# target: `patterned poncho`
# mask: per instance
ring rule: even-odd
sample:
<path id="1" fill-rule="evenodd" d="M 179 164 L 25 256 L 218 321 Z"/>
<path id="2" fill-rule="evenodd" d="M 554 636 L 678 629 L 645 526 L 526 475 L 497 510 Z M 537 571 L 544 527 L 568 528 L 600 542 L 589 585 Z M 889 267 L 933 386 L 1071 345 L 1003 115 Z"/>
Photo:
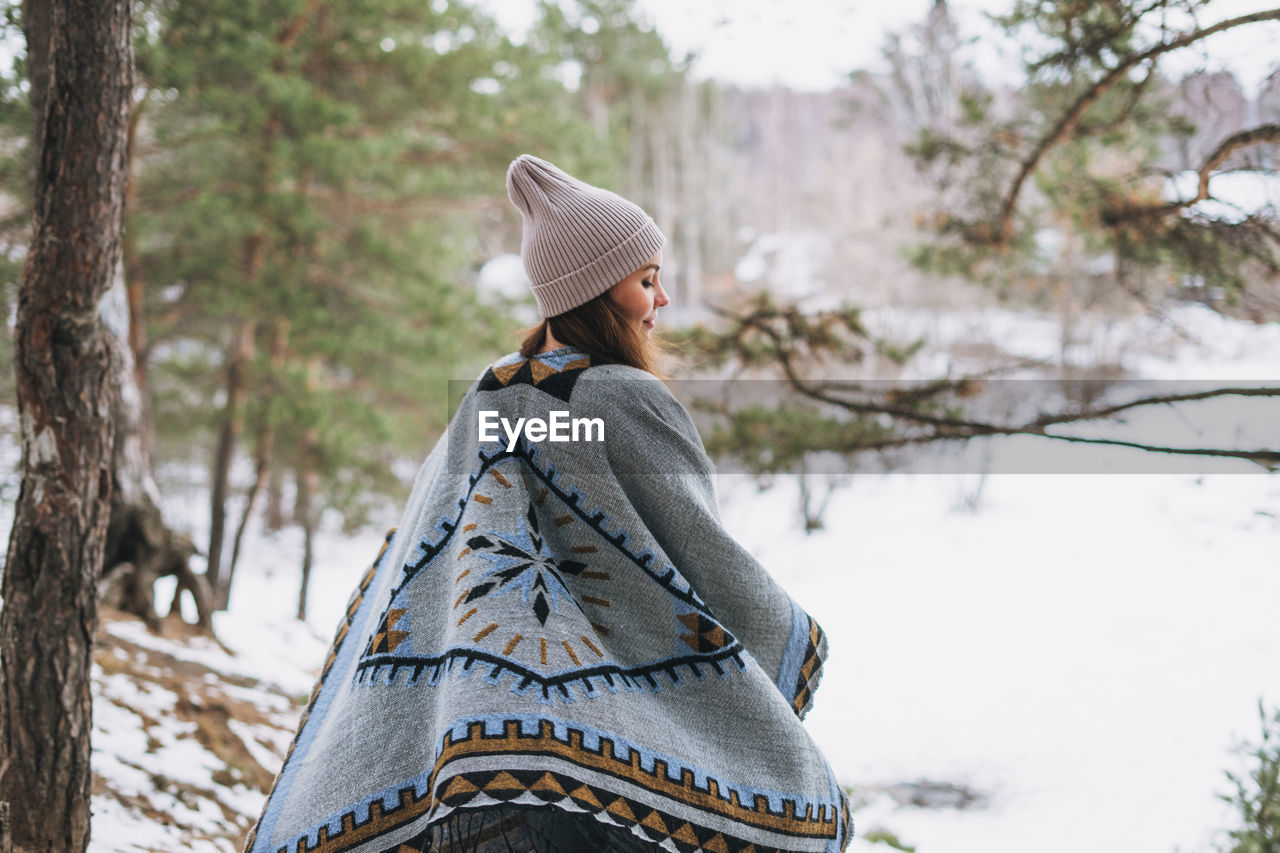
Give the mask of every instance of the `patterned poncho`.
<path id="1" fill-rule="evenodd" d="M 423 464 L 403 516 L 353 594 L 290 751 L 246 849 L 255 853 L 418 850 L 433 825 L 460 809 L 522 803 L 589 815 L 673 851 L 841 851 L 853 832 L 845 797 L 826 761 L 799 721 L 810 705 L 827 647 L 821 629 L 722 526 L 712 469 L 690 415 L 662 382 L 634 367 L 597 363 L 579 349 L 564 347 L 526 360 L 514 353 L 491 365 L 465 395 L 447 431 Z M 552 441 L 554 431 L 492 429 L 495 423 L 541 418 L 572 434 L 559 411 L 582 423 L 577 440 Z"/>

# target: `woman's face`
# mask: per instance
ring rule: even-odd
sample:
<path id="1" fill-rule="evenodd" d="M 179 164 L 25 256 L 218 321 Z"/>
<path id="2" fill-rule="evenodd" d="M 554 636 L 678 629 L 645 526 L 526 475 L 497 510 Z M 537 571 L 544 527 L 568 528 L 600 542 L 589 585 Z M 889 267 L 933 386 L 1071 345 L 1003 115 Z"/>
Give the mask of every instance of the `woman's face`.
<path id="1" fill-rule="evenodd" d="M 658 308 L 668 304 L 670 300 L 659 281 L 659 271 L 663 253 L 659 251 L 649 259 L 639 268 L 611 288 L 608 292 L 615 305 L 630 319 L 635 321 L 647 335 L 655 328 Z"/>

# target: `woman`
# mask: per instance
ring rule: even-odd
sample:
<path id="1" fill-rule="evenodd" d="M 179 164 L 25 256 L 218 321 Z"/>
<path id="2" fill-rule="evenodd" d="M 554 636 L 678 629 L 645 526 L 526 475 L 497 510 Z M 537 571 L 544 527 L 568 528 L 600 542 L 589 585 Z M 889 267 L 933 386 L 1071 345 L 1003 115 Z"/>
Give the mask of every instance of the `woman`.
<path id="1" fill-rule="evenodd" d="M 507 171 L 508 194 L 523 218 L 522 255 L 543 320 L 517 351 L 493 363 L 468 390 L 448 430 L 423 464 L 404 514 L 354 593 L 297 735 L 247 849 L 253 851 L 571 850 L 576 851 L 840 851 L 853 834 L 847 802 L 824 758 L 802 726 L 827 648 L 821 629 L 722 527 L 711 465 L 688 413 L 660 380 L 654 331 L 658 310 L 669 301 L 660 281 L 664 237 L 651 218 L 628 200 L 573 178 L 546 161 L 522 154 Z"/>

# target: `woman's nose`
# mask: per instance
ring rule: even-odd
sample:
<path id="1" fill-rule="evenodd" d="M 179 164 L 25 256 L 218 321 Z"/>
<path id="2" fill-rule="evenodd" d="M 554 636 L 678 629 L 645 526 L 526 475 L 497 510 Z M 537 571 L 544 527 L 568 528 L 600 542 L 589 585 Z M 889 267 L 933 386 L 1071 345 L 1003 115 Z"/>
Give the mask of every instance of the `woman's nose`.
<path id="1" fill-rule="evenodd" d="M 663 288 L 660 283 L 655 294 L 655 303 L 658 308 L 669 303 L 670 300 L 664 288 Z"/>

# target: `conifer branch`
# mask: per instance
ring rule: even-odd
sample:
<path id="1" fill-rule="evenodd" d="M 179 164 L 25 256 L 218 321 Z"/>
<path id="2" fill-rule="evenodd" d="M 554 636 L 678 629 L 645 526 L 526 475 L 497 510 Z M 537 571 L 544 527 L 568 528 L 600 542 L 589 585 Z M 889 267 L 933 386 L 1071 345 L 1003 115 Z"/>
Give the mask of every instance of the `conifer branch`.
<path id="1" fill-rule="evenodd" d="M 1020 164 L 1018 171 L 1004 197 L 996 226 L 988 238 L 997 245 L 1004 246 L 1012 242 L 1013 217 L 1023 186 L 1038 167 L 1049 150 L 1064 140 L 1077 125 L 1085 110 L 1094 103 L 1110 88 L 1124 78 L 1127 73 L 1141 64 L 1155 59 L 1164 54 L 1190 45 L 1216 33 L 1259 22 L 1280 20 L 1280 7 L 1229 19 L 1210 26 L 1193 30 L 1158 44 L 1145 51 L 1128 56 L 1092 85 L 1072 103 Z"/>
<path id="2" fill-rule="evenodd" d="M 1267 124 L 1236 133 L 1221 142 L 1218 146 L 1205 160 L 1197 172 L 1197 191 L 1192 197 L 1172 202 L 1146 205 L 1137 205 L 1106 211 L 1101 219 L 1105 225 L 1113 226 L 1122 222 L 1174 213 L 1193 206 L 1211 198 L 1210 181 L 1218 167 L 1237 151 L 1259 144 L 1280 142 L 1280 124 Z M 1280 242 L 1280 236 L 1260 222 L 1251 222 L 1253 226 Z"/>

